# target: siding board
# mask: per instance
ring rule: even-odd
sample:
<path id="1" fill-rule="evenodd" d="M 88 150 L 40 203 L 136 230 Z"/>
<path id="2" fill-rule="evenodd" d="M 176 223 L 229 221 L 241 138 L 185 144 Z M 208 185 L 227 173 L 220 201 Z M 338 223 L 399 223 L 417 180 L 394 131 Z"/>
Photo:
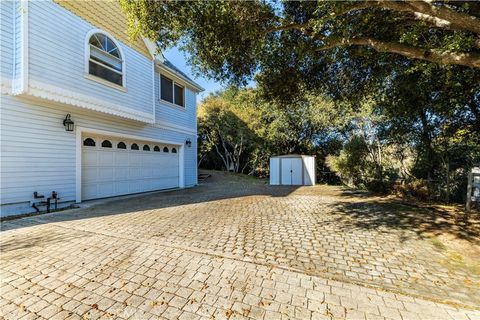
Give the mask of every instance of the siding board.
<path id="1" fill-rule="evenodd" d="M 0 77 L 7 79 L 11 79 L 13 71 L 14 43 L 15 36 L 14 31 L 14 13 L 15 3 L 12 1 L 0 1 L 0 32 L 1 36 L 0 55 Z"/>

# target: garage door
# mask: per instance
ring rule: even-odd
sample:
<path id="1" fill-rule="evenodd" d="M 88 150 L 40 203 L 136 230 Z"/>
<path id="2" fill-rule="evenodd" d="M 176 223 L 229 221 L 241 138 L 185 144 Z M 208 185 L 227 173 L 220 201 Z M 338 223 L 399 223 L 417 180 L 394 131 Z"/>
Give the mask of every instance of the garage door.
<path id="1" fill-rule="evenodd" d="M 84 200 L 130 194 L 179 187 L 179 158 L 177 146 L 109 137 L 87 135 L 82 137 L 82 199 Z"/>

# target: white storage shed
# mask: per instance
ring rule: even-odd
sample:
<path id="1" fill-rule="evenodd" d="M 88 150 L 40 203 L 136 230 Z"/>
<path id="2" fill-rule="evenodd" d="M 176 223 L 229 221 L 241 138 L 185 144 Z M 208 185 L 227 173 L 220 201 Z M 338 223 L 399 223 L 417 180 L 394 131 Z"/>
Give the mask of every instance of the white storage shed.
<path id="1" fill-rule="evenodd" d="M 315 185 L 315 156 L 307 155 L 299 155 L 294 154 L 290 155 L 286 155 L 271 157 L 270 160 L 270 185 Z"/>

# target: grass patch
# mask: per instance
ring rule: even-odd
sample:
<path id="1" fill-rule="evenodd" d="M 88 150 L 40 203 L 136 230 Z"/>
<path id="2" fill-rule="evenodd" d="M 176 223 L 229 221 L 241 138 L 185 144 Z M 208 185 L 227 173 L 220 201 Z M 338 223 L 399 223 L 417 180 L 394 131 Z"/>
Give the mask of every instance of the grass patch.
<path id="1" fill-rule="evenodd" d="M 443 251 L 447 249 L 446 247 L 441 240 L 440 240 L 435 236 L 429 236 L 428 239 L 435 248 L 440 251 Z"/>

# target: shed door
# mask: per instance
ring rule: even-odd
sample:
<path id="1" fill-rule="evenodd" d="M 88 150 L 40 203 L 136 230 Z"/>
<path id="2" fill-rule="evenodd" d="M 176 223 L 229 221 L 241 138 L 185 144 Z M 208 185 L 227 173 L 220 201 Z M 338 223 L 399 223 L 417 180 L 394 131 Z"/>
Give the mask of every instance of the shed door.
<path id="1" fill-rule="evenodd" d="M 179 187 L 179 159 L 177 146 L 167 145 L 110 137 L 86 135 L 82 137 L 82 200 L 108 197 Z"/>
<path id="2" fill-rule="evenodd" d="M 281 161 L 281 185 L 302 185 L 303 180 L 302 177 L 302 159 L 298 158 L 282 158 Z"/>
<path id="3" fill-rule="evenodd" d="M 302 163 L 302 159 L 300 158 L 293 158 L 292 160 L 291 158 L 292 168 L 292 185 L 302 185 L 303 183 L 303 172 L 302 167 L 303 169 Z"/>
<path id="4" fill-rule="evenodd" d="M 292 174 L 291 159 L 281 159 L 281 184 L 284 185 L 291 185 L 292 183 Z"/>

